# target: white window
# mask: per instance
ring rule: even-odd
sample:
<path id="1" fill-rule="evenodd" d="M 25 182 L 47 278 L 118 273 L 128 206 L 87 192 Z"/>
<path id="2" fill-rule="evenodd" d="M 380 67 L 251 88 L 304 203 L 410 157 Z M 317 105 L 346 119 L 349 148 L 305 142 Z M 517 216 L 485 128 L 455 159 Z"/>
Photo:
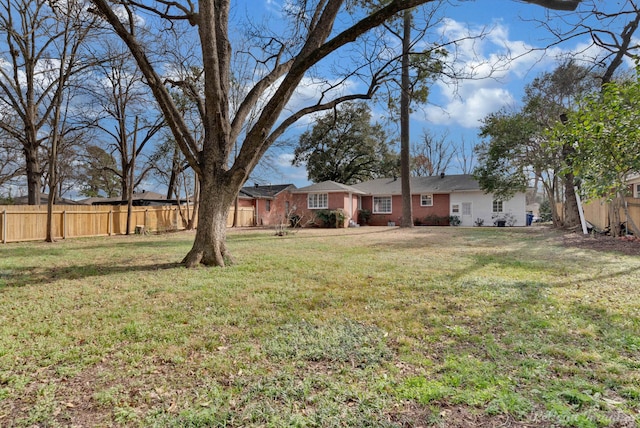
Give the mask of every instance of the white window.
<path id="1" fill-rule="evenodd" d="M 373 196 L 373 214 L 390 214 L 392 211 L 392 200 L 391 196 L 381 196 L 383 197 Z"/>
<path id="2" fill-rule="evenodd" d="M 501 200 L 493 200 L 493 213 L 499 213 L 503 212 L 503 201 Z"/>
<path id="3" fill-rule="evenodd" d="M 421 198 L 420 202 L 421 206 L 433 206 L 433 195 L 431 194 L 424 194 L 420 196 L 422 197 Z"/>
<path id="4" fill-rule="evenodd" d="M 640 183 L 633 185 L 633 194 L 634 198 L 640 198 Z"/>
<path id="5" fill-rule="evenodd" d="M 308 209 L 328 209 L 328 193 L 312 193 L 308 195 Z"/>
<path id="6" fill-rule="evenodd" d="M 452 214 L 459 214 L 460 212 L 460 208 L 459 204 L 453 204 L 451 210 Z"/>
<path id="7" fill-rule="evenodd" d="M 271 200 L 266 200 L 265 203 L 266 201 L 265 207 L 265 211 L 269 212 L 271 208 Z"/>

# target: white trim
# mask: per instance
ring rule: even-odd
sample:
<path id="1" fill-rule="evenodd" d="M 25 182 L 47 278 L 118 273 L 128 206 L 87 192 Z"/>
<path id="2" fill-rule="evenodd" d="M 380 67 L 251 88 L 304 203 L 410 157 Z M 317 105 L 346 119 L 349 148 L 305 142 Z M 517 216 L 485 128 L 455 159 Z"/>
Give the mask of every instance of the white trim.
<path id="1" fill-rule="evenodd" d="M 392 200 L 393 200 L 392 196 L 373 196 L 372 199 L 372 203 L 373 207 L 372 212 L 374 214 L 391 214 L 393 211 L 392 204 Z M 388 199 L 389 201 L 389 210 L 387 211 L 381 211 L 376 208 L 376 198 L 381 199 Z"/>
<path id="2" fill-rule="evenodd" d="M 434 205 L 433 196 L 433 194 L 421 194 L 420 197 L 420 206 L 425 207 L 429 207 Z M 426 204 L 423 198 L 425 197 L 429 197 L 429 202 L 431 203 Z"/>
<path id="3" fill-rule="evenodd" d="M 307 193 L 307 209 L 328 209 L 328 193 L 324 192 L 319 193 Z M 321 200 L 323 195 L 324 201 Z"/>

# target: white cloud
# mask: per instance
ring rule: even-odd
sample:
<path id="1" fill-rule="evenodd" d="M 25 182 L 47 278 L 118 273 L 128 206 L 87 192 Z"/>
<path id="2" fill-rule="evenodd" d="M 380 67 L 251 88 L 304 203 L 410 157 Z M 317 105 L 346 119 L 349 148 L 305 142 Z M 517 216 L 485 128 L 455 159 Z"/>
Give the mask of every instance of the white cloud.
<path id="1" fill-rule="evenodd" d="M 468 28 L 462 23 L 449 19 L 443 22 L 442 31 L 449 40 L 457 40 L 454 66 L 459 74 L 471 78 L 454 81 L 439 80 L 435 86 L 429 102 L 434 103 L 426 107 L 422 116 L 417 114 L 415 119 L 424 120 L 435 125 L 457 125 L 467 128 L 479 127 L 480 120 L 490 113 L 519 102 L 524 87 L 528 81 L 540 72 L 549 70 L 557 63 L 557 59 L 569 52 L 559 47 L 555 47 L 543 50 L 520 40 L 512 40 L 508 27 L 502 21 L 495 21 L 491 27 L 482 27 Z M 571 52 L 580 52 L 583 58 L 597 56 L 598 51 L 588 47 L 588 42 L 572 48 Z M 478 34 L 484 30 L 490 30 L 486 37 L 475 39 L 467 37 L 472 34 Z"/>
<path id="2" fill-rule="evenodd" d="M 425 110 L 425 119 L 431 123 L 441 125 L 449 125 L 456 124 L 466 128 L 470 128 L 479 127 L 481 119 L 492 112 L 494 112 L 505 106 L 514 104 L 515 101 L 512 94 L 508 90 L 501 88 L 481 88 L 476 89 L 467 96 L 463 98 L 452 98 L 444 108 L 429 105 Z"/>
<path id="3" fill-rule="evenodd" d="M 294 153 L 280 153 L 276 159 L 276 163 L 281 173 L 282 180 L 286 182 L 292 182 L 297 185 L 308 183 L 308 175 L 306 169 L 306 165 L 294 166 L 291 163 L 294 157 Z"/>
<path id="4" fill-rule="evenodd" d="M 282 153 L 280 154 L 279 154 L 276 160 L 277 165 L 283 167 L 290 167 L 294 158 L 294 154 L 292 153 Z"/>

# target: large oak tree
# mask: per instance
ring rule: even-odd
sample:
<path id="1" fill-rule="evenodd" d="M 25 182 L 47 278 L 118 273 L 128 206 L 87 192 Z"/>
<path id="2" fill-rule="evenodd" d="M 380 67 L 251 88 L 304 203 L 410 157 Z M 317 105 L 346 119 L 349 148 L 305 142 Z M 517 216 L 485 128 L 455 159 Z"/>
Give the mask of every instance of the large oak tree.
<path id="1" fill-rule="evenodd" d="M 190 166 L 198 173 L 201 190 L 200 212 L 196 237 L 192 248 L 183 261 L 189 268 L 200 264 L 223 266 L 231 259 L 226 244 L 226 218 L 237 193 L 268 148 L 293 124 L 307 114 L 331 108 L 344 101 L 369 98 L 377 86 L 375 71 L 365 76 L 366 65 L 356 61 L 350 74 L 335 77 L 340 82 L 350 77 L 369 78 L 366 90 L 356 94 L 330 96 L 333 92 L 325 92 L 310 105 L 292 109 L 289 102 L 300 84 L 322 63 L 338 51 L 346 57 L 350 53 L 349 48 L 361 36 L 404 10 L 430 3 L 430 0 L 392 0 L 374 9 L 361 9 L 356 2 L 340 0 L 299 1 L 292 3 L 288 9 L 292 16 L 289 27 L 276 34 L 262 34 L 263 47 L 249 52 L 248 58 L 255 58 L 258 78 L 246 91 L 246 95 L 235 111 L 230 110 L 232 35 L 230 28 L 230 14 L 235 2 L 228 0 L 175 1 L 163 0 L 91 0 L 96 10 L 112 27 L 129 48 L 153 93 L 178 144 Z M 201 150 L 174 102 L 158 65 L 151 59 L 155 52 L 147 46 L 137 23 L 143 21 L 137 14 L 145 15 L 166 33 L 182 26 L 185 31 L 191 29 L 197 33 L 204 76 L 204 91 L 198 95 L 204 127 L 204 140 Z M 525 0 L 529 3 L 551 8 L 574 10 L 581 0 Z M 249 127 L 245 127 L 250 111 L 261 102 L 263 109 Z M 243 140 L 237 156 L 231 161 L 234 146 L 242 134 Z M 370 51 L 372 59 L 377 53 Z"/>
<path id="2" fill-rule="evenodd" d="M 293 166 L 306 166 L 309 179 L 315 182 L 330 180 L 349 185 L 376 178 L 397 175 L 398 157 L 391 150 L 391 143 L 383 127 L 379 123 L 372 124 L 370 110 L 365 102 L 346 103 L 334 111 L 327 113 L 316 121 L 312 129 L 303 133 L 294 152 L 294 158 L 292 162 Z"/>

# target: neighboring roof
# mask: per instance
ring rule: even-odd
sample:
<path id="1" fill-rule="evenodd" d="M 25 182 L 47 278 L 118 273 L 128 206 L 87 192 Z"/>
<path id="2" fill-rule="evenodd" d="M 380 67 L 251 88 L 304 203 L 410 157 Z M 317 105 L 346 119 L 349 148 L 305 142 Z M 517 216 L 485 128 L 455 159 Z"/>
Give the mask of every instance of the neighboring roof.
<path id="1" fill-rule="evenodd" d="M 176 205 L 177 201 L 171 199 L 167 199 L 165 195 L 158 193 L 144 190 L 133 194 L 132 199 L 134 206 L 167 205 Z M 79 203 L 87 205 L 125 205 L 129 202 L 119 197 L 113 197 L 109 198 L 99 197 L 93 197 L 77 201 Z"/>
<path id="2" fill-rule="evenodd" d="M 154 192 L 147 191 L 143 190 L 142 192 L 138 192 L 133 194 L 133 200 L 166 200 L 166 195 L 161 194 Z M 83 204 L 90 205 L 98 203 L 107 203 L 118 202 L 122 201 L 122 197 L 112 197 L 108 198 L 102 197 L 92 197 L 88 198 L 77 201 Z"/>
<path id="3" fill-rule="evenodd" d="M 253 199 L 258 198 L 271 199 L 283 191 L 291 188 L 295 189 L 297 187 L 292 184 L 282 184 L 278 185 L 261 185 L 247 186 L 242 188 L 239 192 L 239 198 L 249 198 Z"/>
<path id="4" fill-rule="evenodd" d="M 465 191 L 481 191 L 478 181 L 471 175 L 447 175 L 439 176 L 415 177 L 411 177 L 410 185 L 412 194 L 439 193 L 449 193 Z M 401 195 L 401 179 L 381 178 L 357 184 L 352 186 L 369 195 Z"/>
<path id="5" fill-rule="evenodd" d="M 319 183 L 312 184 L 312 185 L 296 189 L 291 193 L 307 193 L 322 192 L 327 193 L 346 192 L 356 194 L 365 194 L 364 192 L 358 189 L 354 186 L 345 185 L 330 180 Z"/>
<path id="6" fill-rule="evenodd" d="M 15 205 L 28 205 L 28 196 L 20 196 L 12 198 L 12 203 Z M 56 205 L 80 205 L 80 203 L 76 201 L 71 200 L 64 198 L 58 198 L 55 202 Z M 48 205 L 48 194 L 41 193 L 40 198 L 40 205 Z"/>
<path id="7" fill-rule="evenodd" d="M 627 178 L 627 183 L 630 184 L 640 183 L 640 174 L 630 174 Z"/>
<path id="8" fill-rule="evenodd" d="M 179 205 L 177 200 L 171 199 L 132 199 L 132 206 L 151 206 L 174 205 Z M 90 204 L 92 205 L 104 205 L 123 206 L 128 204 L 127 200 L 116 199 L 118 200 L 109 200 L 95 201 Z"/>

